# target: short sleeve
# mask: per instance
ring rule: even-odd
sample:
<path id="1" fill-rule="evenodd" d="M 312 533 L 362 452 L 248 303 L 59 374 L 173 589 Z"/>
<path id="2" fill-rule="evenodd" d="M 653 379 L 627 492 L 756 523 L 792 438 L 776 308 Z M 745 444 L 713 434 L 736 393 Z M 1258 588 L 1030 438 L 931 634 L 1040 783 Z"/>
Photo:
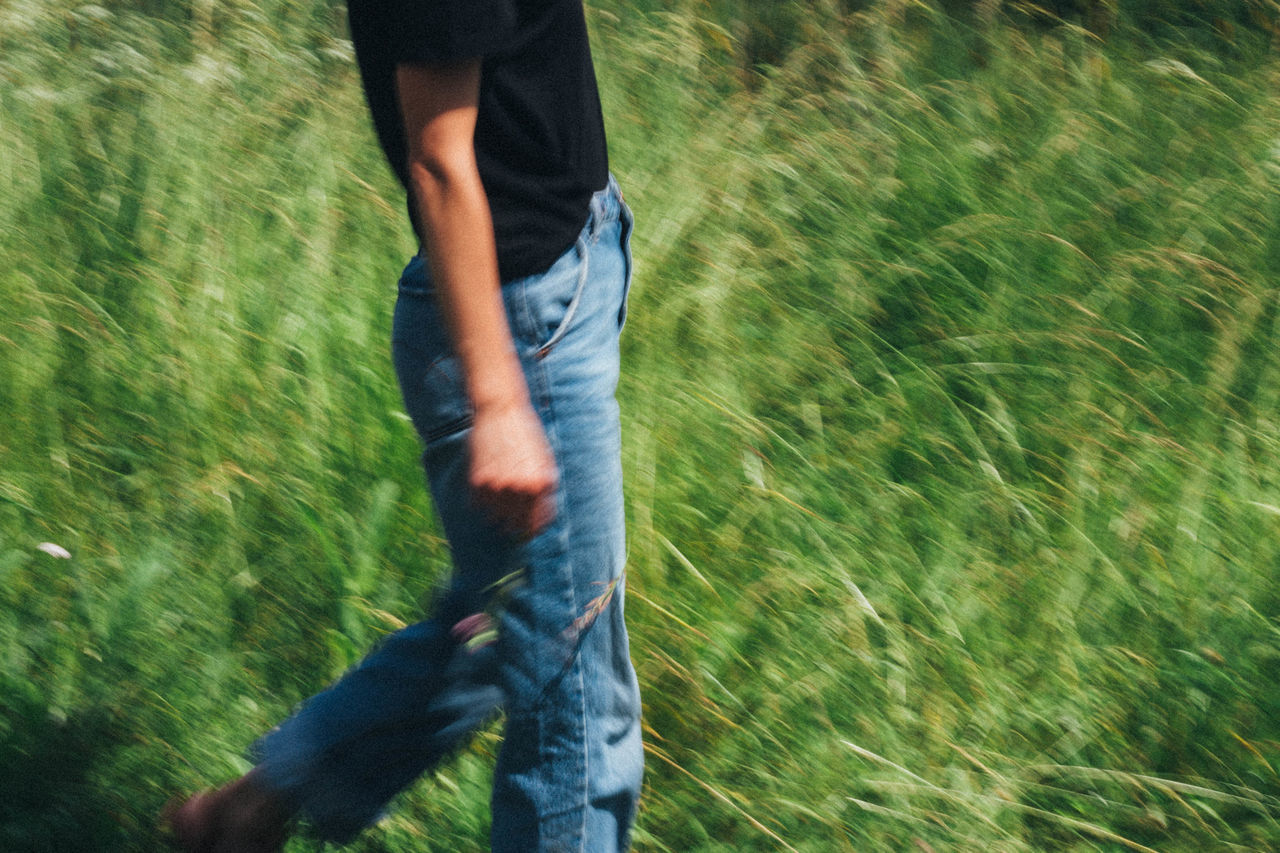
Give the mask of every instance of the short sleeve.
<path id="1" fill-rule="evenodd" d="M 502 50 L 510 43 L 516 30 L 517 16 L 515 0 L 371 0 L 388 3 L 392 12 L 388 34 L 393 43 L 387 46 L 395 62 L 444 62 L 488 55 Z"/>

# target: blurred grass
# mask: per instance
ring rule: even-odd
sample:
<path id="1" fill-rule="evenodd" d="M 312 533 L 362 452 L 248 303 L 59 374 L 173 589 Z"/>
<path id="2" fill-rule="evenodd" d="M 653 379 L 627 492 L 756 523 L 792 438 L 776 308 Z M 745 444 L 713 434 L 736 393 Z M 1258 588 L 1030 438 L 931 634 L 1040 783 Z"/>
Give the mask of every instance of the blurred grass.
<path id="1" fill-rule="evenodd" d="M 1280 844 L 1280 509 L 1276 285 L 1280 267 L 1280 77 L 1262 4 L 1204 4 L 1193 21 L 1158 4 L 1120 3 L 1105 34 L 1090 26 L 1089 8 L 886 2 L 758 5 L 693 1 L 602 4 L 591 11 L 615 168 L 640 219 L 622 395 L 631 533 L 630 623 L 645 699 L 649 767 L 638 850 L 1267 850 Z M 417 476 L 415 438 L 401 411 L 384 344 L 396 272 L 411 246 L 397 193 L 372 141 L 339 18 L 325 4 L 75 4 L 32 0 L 0 6 L 0 407 L 0 783 L 0 849 L 154 850 L 153 817 L 170 793 L 226 779 L 250 738 L 347 665 L 373 638 L 413 618 L 448 561 Z M 484 850 L 491 732 L 355 846 L 355 850 Z M 68 547 L 70 561 L 35 550 L 45 540 Z"/>

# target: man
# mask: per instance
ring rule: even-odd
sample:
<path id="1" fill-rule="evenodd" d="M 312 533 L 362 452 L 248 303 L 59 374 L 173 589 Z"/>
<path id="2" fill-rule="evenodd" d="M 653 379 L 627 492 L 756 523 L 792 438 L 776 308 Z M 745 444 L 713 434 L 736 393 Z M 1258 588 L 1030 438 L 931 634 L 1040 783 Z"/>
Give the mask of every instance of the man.
<path id="1" fill-rule="evenodd" d="M 189 851 L 255 853 L 281 849 L 294 816 L 301 814 L 319 837 L 343 843 L 377 818 L 393 795 L 449 754 L 465 737 L 501 709 L 507 724 L 494 778 L 491 839 L 493 851 L 613 851 L 627 848 L 642 772 L 638 691 L 622 615 L 624 544 L 617 404 L 617 339 L 625 313 L 630 215 L 608 171 L 603 125 L 581 0 L 350 0 L 350 24 L 365 91 L 382 148 L 407 191 L 411 218 L 423 248 L 401 275 L 393 332 L 394 359 L 406 406 L 424 443 L 427 477 L 453 555 L 455 574 L 427 620 L 392 635 L 362 663 L 257 742 L 255 770 L 221 789 L 189 798 L 169 819 L 178 843 Z"/>

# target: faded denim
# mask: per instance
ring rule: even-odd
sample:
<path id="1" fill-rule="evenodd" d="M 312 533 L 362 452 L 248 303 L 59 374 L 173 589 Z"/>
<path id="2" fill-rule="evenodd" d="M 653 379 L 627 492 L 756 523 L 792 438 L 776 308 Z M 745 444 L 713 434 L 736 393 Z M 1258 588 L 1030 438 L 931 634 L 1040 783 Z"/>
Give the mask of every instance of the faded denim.
<path id="1" fill-rule="evenodd" d="M 254 747 L 265 782 L 294 801 L 322 838 L 345 842 L 374 820 L 397 792 L 445 758 L 475 729 L 501 711 L 506 727 L 493 782 L 491 843 L 497 853 L 567 852 L 604 853 L 627 848 L 641 780 L 640 700 L 623 618 L 625 554 L 618 409 L 614 394 L 618 376 L 618 345 L 630 275 L 630 213 L 613 180 L 592 198 L 589 220 L 577 241 L 546 273 L 503 284 L 504 301 L 531 395 L 559 467 L 556 519 L 534 539 L 519 543 L 500 533 L 468 499 L 466 438 L 471 413 L 423 259 L 414 257 L 402 275 L 394 320 L 393 356 L 407 409 L 423 441 L 428 482 L 451 549 L 455 573 L 426 620 L 392 634 L 369 657 L 260 740 Z"/>

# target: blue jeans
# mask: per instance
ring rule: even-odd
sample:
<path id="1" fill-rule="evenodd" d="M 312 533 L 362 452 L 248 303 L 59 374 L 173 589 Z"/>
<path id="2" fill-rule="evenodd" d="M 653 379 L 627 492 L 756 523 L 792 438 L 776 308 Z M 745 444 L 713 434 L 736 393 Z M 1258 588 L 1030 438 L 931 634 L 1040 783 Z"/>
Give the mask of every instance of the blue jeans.
<path id="1" fill-rule="evenodd" d="M 365 660 L 254 745 L 262 781 L 296 804 L 323 839 L 345 842 L 374 820 L 397 792 L 445 758 L 476 728 L 505 711 L 505 734 L 494 777 L 491 840 L 494 852 L 577 851 L 596 853 L 626 849 L 642 776 L 639 695 L 623 618 L 624 527 L 617 402 L 618 346 L 630 273 L 630 214 L 613 180 L 592 198 L 589 220 L 576 242 L 547 272 L 502 285 L 507 314 L 531 394 L 559 468 L 556 518 L 533 540 L 515 541 L 501 533 L 469 500 L 466 438 L 471 415 L 456 361 L 421 257 L 411 260 L 401 278 L 394 322 L 393 355 L 406 406 L 425 445 L 424 462 L 431 491 L 451 549 L 455 572 L 426 620 L 391 635 Z"/>

